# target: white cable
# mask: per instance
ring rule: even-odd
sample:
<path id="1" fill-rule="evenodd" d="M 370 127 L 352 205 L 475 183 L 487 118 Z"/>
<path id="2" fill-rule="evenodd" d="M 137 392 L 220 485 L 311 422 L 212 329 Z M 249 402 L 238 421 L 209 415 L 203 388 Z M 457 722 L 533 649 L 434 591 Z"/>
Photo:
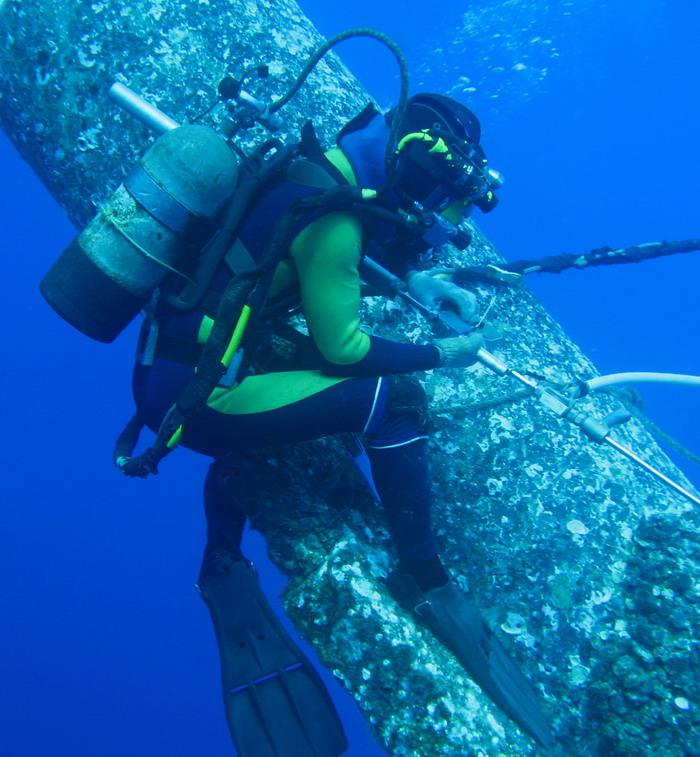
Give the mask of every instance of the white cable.
<path id="1" fill-rule="evenodd" d="M 597 377 L 586 381 L 585 384 L 589 391 L 595 391 L 602 388 L 619 384 L 634 383 L 654 383 L 673 384 L 689 386 L 700 388 L 700 376 L 668 373 L 644 372 L 626 372 Z"/>

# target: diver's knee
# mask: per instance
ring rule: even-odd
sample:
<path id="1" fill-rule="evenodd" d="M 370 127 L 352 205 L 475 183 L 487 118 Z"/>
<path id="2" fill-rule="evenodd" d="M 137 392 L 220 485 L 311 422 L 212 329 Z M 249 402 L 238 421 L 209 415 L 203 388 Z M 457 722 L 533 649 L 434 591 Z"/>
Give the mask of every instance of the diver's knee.
<path id="1" fill-rule="evenodd" d="M 393 375 L 390 380 L 388 405 L 387 409 L 389 413 L 396 415 L 409 414 L 416 418 L 420 432 L 428 431 L 430 418 L 428 397 L 421 383 L 415 377 L 403 375 Z"/>

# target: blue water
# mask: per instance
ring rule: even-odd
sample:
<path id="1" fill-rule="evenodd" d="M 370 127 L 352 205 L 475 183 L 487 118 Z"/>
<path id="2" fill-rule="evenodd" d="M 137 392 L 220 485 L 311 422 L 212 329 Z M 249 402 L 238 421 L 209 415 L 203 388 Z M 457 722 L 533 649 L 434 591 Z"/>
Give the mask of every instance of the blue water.
<path id="1" fill-rule="evenodd" d="M 2 486 L 0 497 L 0 608 L 0 757 L 219 757 L 231 753 L 220 700 L 216 652 L 207 614 L 193 587 L 204 535 L 199 491 L 207 462 L 185 452 L 167 473 L 146 482 L 124 480 L 111 468 L 110 453 L 114 436 L 131 408 L 129 386 L 133 339 L 126 335 L 109 348 L 88 342 L 55 317 L 38 295 L 37 282 L 73 233 L 60 211 L 3 137 L 0 148 L 3 169 L 2 218 L 6 283 L 1 301 L 4 323 Z M 433 90 L 458 92 L 481 116 L 488 157 L 508 178 L 498 210 L 479 221 L 509 259 L 667 239 L 698 237 L 700 78 L 696 57 L 700 9 L 694 0 L 516 2 L 450 0 L 435 8 L 406 11 L 404 2 L 363 0 L 343 9 L 319 0 L 306 0 L 301 6 L 327 35 L 356 24 L 374 26 L 392 34 L 405 48 L 417 80 Z M 700 252 L 635 266 L 544 276 L 530 282 L 539 297 L 603 371 L 662 370 L 700 374 L 698 296 Z M 642 391 L 650 416 L 689 447 L 700 453 L 700 393 L 656 387 Z M 351 42 L 342 55 L 380 101 L 389 104 L 397 86 L 392 60 L 372 42 Z M 350 755 L 382 755 L 358 714 L 335 689 L 351 740 Z M 281 584 L 272 570 L 263 575 L 272 592 Z M 693 481 L 700 483 L 698 467 L 680 461 Z M 262 548 L 253 538 L 247 550 L 257 556 Z"/>

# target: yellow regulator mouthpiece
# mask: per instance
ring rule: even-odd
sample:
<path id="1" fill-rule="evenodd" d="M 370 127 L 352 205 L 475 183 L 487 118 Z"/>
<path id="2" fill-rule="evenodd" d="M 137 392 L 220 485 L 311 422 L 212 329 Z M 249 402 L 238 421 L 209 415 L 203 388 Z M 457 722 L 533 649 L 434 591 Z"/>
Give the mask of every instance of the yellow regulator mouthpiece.
<path id="1" fill-rule="evenodd" d="M 435 139 L 429 134 L 428 130 L 422 130 L 424 131 L 410 133 L 404 136 L 399 142 L 396 149 L 396 155 L 400 154 L 410 142 L 416 141 L 429 142 L 435 142 Z"/>
<path id="2" fill-rule="evenodd" d="M 452 161 L 453 157 L 447 144 L 442 137 L 435 138 L 427 128 L 419 132 L 415 132 L 405 135 L 399 142 L 396 149 L 396 155 L 399 155 L 411 142 L 418 141 L 426 143 L 434 143 L 428 150 L 428 154 L 438 155 L 443 158 L 448 162 Z"/>

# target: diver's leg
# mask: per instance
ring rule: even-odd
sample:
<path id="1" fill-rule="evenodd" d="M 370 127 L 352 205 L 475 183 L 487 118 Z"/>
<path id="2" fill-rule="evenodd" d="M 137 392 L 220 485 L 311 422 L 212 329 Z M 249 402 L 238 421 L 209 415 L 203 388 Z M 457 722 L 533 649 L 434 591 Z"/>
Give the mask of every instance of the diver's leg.
<path id="1" fill-rule="evenodd" d="M 431 524 L 431 488 L 427 456 L 427 440 L 418 439 L 403 445 L 383 448 L 369 447 L 367 451 L 370 459 L 374 482 L 386 513 L 389 529 L 398 552 L 401 570 L 413 576 L 420 588 L 426 590 L 443 585 L 448 581 L 448 576 L 439 558 Z"/>
<path id="2" fill-rule="evenodd" d="M 210 467 L 204 484 L 204 500 L 207 531 L 207 541 L 205 551 L 205 555 L 215 550 L 223 550 L 230 553 L 235 559 L 244 559 L 240 549 L 243 532 L 246 520 L 246 515 L 236 499 L 234 489 L 229 480 L 230 470 L 220 461 L 215 461 Z"/>
<path id="3" fill-rule="evenodd" d="M 425 395 L 419 383 L 409 377 L 361 378 L 332 383 L 304 397 L 309 385 L 309 375 L 305 372 L 289 372 L 273 376 L 249 377 L 240 388 L 220 397 L 214 405 L 206 410 L 195 428 L 191 427 L 186 439 L 189 445 L 211 454 L 225 455 L 238 445 L 251 449 L 277 444 L 292 443 L 344 432 L 365 432 L 369 443 L 368 451 L 374 480 L 382 500 L 403 567 L 426 589 L 446 583 L 447 576 L 438 559 L 430 522 L 431 495 L 427 454 L 427 439 L 424 429 L 427 407 Z M 211 476 L 207 484 L 207 512 L 211 542 L 218 524 L 227 525 L 228 532 L 235 531 L 230 521 L 236 512 L 232 502 L 220 493 Z M 264 402 L 276 389 L 298 400 L 273 408 Z"/>
<path id="4" fill-rule="evenodd" d="M 381 381 L 376 378 L 359 378 L 343 380 L 320 376 L 307 370 L 247 377 L 236 389 L 220 395 L 185 427 L 183 445 L 214 458 L 221 458 L 237 451 L 292 444 L 346 432 L 357 432 L 363 430 L 372 411 Z"/>
<path id="5" fill-rule="evenodd" d="M 431 490 L 421 389 L 409 380 L 398 379 L 402 402 L 390 395 L 384 411 L 378 414 L 368 428 L 368 449 L 374 482 L 386 512 L 391 533 L 399 555 L 399 565 L 389 578 L 391 593 L 451 651 L 475 681 L 502 711 L 543 746 L 550 746 L 552 738 L 548 723 L 540 709 L 538 698 L 527 680 L 483 621 L 475 607 L 445 571 L 439 558 L 431 523 Z"/>
<path id="6" fill-rule="evenodd" d="M 439 558 L 431 523 L 431 485 L 427 448 L 428 402 L 424 391 L 418 380 L 405 376 L 394 376 L 382 380 L 382 388 L 365 429 L 367 452 L 370 461 L 373 480 L 386 514 L 389 528 L 400 559 L 399 571 L 410 574 L 422 589 L 426 590 L 443 585 L 449 580 Z"/>
<path id="7" fill-rule="evenodd" d="M 207 542 L 198 584 L 202 596 L 209 609 L 219 648 L 224 704 L 231 736 L 240 757 L 297 757 L 301 755 L 335 757 L 347 749 L 345 734 L 330 697 L 314 668 L 279 622 L 260 588 L 256 571 L 241 553 L 240 542 L 246 517 L 232 495 L 230 473 L 221 461 L 216 461 L 210 468 L 205 485 L 205 507 L 207 518 Z"/>

